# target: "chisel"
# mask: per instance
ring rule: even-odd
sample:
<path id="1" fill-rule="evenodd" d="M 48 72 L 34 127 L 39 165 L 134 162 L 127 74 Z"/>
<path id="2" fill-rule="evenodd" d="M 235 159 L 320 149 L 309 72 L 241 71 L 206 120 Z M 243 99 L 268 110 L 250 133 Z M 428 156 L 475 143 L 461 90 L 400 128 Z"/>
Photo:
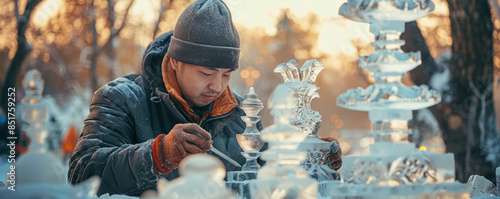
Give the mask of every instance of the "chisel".
<path id="1" fill-rule="evenodd" d="M 241 165 L 237 162 L 214 147 L 212 145 L 210 150 L 214 153 L 218 155 L 232 164 L 236 166 L 241 167 Z M 194 134 L 204 139 L 206 139 L 203 136 L 198 133 L 194 131 L 184 131 L 188 133 Z"/>

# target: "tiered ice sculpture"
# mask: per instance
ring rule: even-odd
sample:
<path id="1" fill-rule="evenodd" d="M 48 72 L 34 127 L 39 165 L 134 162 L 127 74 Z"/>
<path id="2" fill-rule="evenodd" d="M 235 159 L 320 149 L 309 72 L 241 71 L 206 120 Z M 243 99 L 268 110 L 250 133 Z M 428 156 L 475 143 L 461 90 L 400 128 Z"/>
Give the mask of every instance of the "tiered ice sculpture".
<path id="1" fill-rule="evenodd" d="M 408 128 L 407 122 L 412 119 L 412 110 L 422 109 L 437 104 L 441 99 L 439 94 L 425 85 L 408 87 L 401 84 L 401 78 L 409 71 L 421 64 L 420 52 L 406 53 L 401 50 L 404 41 L 398 39 L 403 31 L 405 23 L 425 16 L 434 10 L 434 4 L 429 0 L 349 0 L 340 7 L 340 15 L 355 21 L 370 23 L 370 30 L 375 36 L 376 41 L 372 43 L 376 50 L 370 56 L 360 57 L 359 66 L 374 73 L 375 84 L 365 89 L 361 88 L 351 89 L 337 98 L 337 105 L 349 109 L 369 112 L 369 117 L 373 124 L 373 135 L 376 142 L 371 145 L 369 154 L 362 156 L 348 156 L 343 158 L 343 177 L 348 184 L 327 188 L 322 195 L 349 196 L 365 196 L 378 197 L 383 196 L 387 198 L 404 196 L 421 197 L 466 197 L 464 184 L 454 183 L 455 177 L 454 159 L 453 154 L 435 154 L 423 151 L 418 151 L 413 143 L 408 142 L 408 135 L 412 133 Z"/>
<path id="2" fill-rule="evenodd" d="M 298 63 L 294 60 L 278 65 L 273 72 L 280 73 L 284 80 L 285 85 L 290 89 L 295 99 L 296 107 L 292 113 L 291 123 L 296 126 L 302 129 L 307 136 L 303 143 L 299 145 L 298 150 L 303 151 L 307 153 L 307 158 L 301 164 L 307 171 L 310 176 L 320 182 L 322 181 L 339 180 L 340 176 L 337 172 L 329 168 L 325 162 L 326 157 L 331 151 L 335 152 L 339 148 L 338 144 L 330 142 L 326 142 L 318 138 L 317 133 L 321 125 L 321 116 L 318 112 L 311 109 L 311 102 L 314 98 L 318 98 L 319 94 L 315 91 L 319 89 L 315 84 L 316 79 L 318 75 L 325 67 L 319 61 L 312 59 L 306 61 L 300 69 Z"/>
<path id="3" fill-rule="evenodd" d="M 15 163 L 17 184 L 42 183 L 67 183 L 66 171 L 61 160 L 50 152 L 47 151 L 47 147 L 44 139 L 49 135 L 49 131 L 44 128 L 47 118 L 47 108 L 42 96 L 42 94 L 44 83 L 39 72 L 35 69 L 29 71 L 26 75 L 23 81 L 23 87 L 25 91 L 25 96 L 22 102 L 22 106 L 24 109 L 24 120 L 27 124 L 27 129 L 24 129 L 30 138 L 31 142 L 29 148 L 29 152 L 21 156 Z"/>
<path id="4" fill-rule="evenodd" d="M 223 180 L 226 174 L 225 168 L 222 162 L 213 156 L 205 154 L 195 154 L 187 157 L 180 162 L 179 169 L 180 177 L 171 181 L 167 182 L 164 179 L 160 179 L 157 184 L 158 194 L 158 198 L 165 198 L 189 199 L 198 198 L 202 199 L 217 198 L 235 198 L 235 195 L 229 190 L 226 187 Z"/>
<path id="5" fill-rule="evenodd" d="M 290 116 L 292 111 L 295 107 L 295 101 L 287 86 L 280 84 L 271 95 L 269 101 L 268 106 L 271 110 L 271 114 L 274 118 L 274 124 L 264 129 L 261 134 L 263 140 L 267 141 L 269 146 L 268 150 L 264 151 L 262 157 L 267 162 L 259 171 L 256 180 L 251 183 L 251 194 L 252 198 L 317 198 L 317 183 L 314 179 L 310 178 L 305 169 L 298 165 L 306 158 L 306 153 L 297 151 L 298 145 L 303 142 L 307 135 L 303 133 L 302 129 L 290 124 Z"/>
<path id="6" fill-rule="evenodd" d="M 263 147 L 264 142 L 261 138 L 260 132 L 257 128 L 257 124 L 260 120 L 260 116 L 256 115 L 263 109 L 263 103 L 258 98 L 254 91 L 254 87 L 251 87 L 245 97 L 240 106 L 247 115 L 240 118 L 246 123 L 246 128 L 244 132 L 236 136 L 238 143 L 243 150 L 242 155 L 246 157 L 246 162 L 243 166 L 241 171 L 232 171 L 227 173 L 228 177 L 227 178 L 228 182 L 226 184 L 233 190 L 237 192 L 237 198 L 249 198 L 250 194 L 249 187 L 249 183 L 257 177 L 257 173 L 260 168 L 257 159 L 262 153 L 258 151 Z"/>

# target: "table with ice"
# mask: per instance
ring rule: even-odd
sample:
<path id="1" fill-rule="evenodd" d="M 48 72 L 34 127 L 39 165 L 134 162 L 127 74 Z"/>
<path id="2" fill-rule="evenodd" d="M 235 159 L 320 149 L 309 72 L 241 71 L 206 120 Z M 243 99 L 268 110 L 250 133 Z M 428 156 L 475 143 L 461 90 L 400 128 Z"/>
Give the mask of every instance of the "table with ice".
<path id="1" fill-rule="evenodd" d="M 278 65 L 273 72 L 280 73 L 284 80 L 284 83 L 292 93 L 295 101 L 295 107 L 292 112 L 291 117 L 291 124 L 301 128 L 306 136 L 305 140 L 299 145 L 298 150 L 307 153 L 306 159 L 300 163 L 307 171 L 310 176 L 320 182 L 325 181 L 340 180 L 340 175 L 334 170 L 328 167 L 325 161 L 327 156 L 332 152 L 336 152 L 340 146 L 336 143 L 323 141 L 316 135 L 321 125 L 321 115 L 316 111 L 311 108 L 312 99 L 319 98 L 319 94 L 316 91 L 320 88 L 314 84 L 317 77 L 324 67 L 319 61 L 312 59 L 306 61 L 301 68 L 295 60 Z"/>
<path id="2" fill-rule="evenodd" d="M 182 160 L 179 166 L 179 171 L 180 177 L 168 182 L 163 178 L 157 181 L 157 198 L 163 198 L 190 199 L 197 198 L 201 199 L 216 198 L 235 198 L 235 196 L 224 184 L 224 178 L 226 174 L 225 168 L 222 162 L 217 158 L 213 156 L 205 154 L 195 154 L 187 157 Z"/>
<path id="3" fill-rule="evenodd" d="M 239 107 L 247 114 L 240 118 L 246 123 L 246 127 L 243 133 L 236 136 L 238 143 L 243 150 L 242 155 L 246 158 L 246 162 L 242 167 L 241 171 L 232 171 L 227 173 L 227 185 L 234 191 L 236 192 L 238 198 L 249 198 L 250 196 L 249 184 L 257 177 L 257 173 L 260 167 L 256 159 L 262 154 L 260 151 L 264 144 L 260 132 L 257 127 L 257 124 L 260 120 L 260 116 L 256 115 L 263 109 L 263 103 L 258 98 L 252 86 Z"/>
<path id="4" fill-rule="evenodd" d="M 267 142 L 269 146 L 268 150 L 264 151 L 261 158 L 267 162 L 258 172 L 256 180 L 250 184 L 251 198 L 317 198 L 317 183 L 315 179 L 310 178 L 306 170 L 299 165 L 306 157 L 306 152 L 296 151 L 300 143 L 308 136 L 302 132 L 304 131 L 290 123 L 290 116 L 296 105 L 295 101 L 287 86 L 280 84 L 275 89 L 268 102 L 268 106 L 274 119 L 274 124 L 263 129 L 261 133 L 262 139 Z"/>

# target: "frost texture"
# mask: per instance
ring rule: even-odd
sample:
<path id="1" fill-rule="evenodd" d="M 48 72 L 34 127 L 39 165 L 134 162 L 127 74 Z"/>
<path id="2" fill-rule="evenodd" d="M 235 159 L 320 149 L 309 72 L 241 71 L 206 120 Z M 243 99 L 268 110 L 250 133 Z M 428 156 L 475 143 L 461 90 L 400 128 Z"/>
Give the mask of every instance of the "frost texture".
<path id="1" fill-rule="evenodd" d="M 298 63 L 294 60 L 290 60 L 289 62 L 278 65 L 274 70 L 275 73 L 280 73 L 284 80 L 285 85 L 288 87 L 293 94 L 296 102 L 296 107 L 293 111 L 293 115 L 291 119 L 292 124 L 300 127 L 309 135 L 316 135 L 318 129 L 321 122 L 321 116 L 318 112 L 311 109 L 311 101 L 315 98 L 319 98 L 319 94 L 315 91 L 320 88 L 314 84 L 318 75 L 324 68 L 323 64 L 314 59 L 312 59 L 305 62 L 303 66 L 299 69 Z"/>
<path id="2" fill-rule="evenodd" d="M 324 68 L 323 64 L 314 59 L 306 61 L 300 69 L 298 63 L 294 60 L 278 65 L 273 72 L 280 72 L 286 85 L 293 94 L 295 101 L 295 106 L 290 123 L 300 128 L 308 135 L 304 141 L 298 146 L 298 151 L 307 153 L 306 159 L 300 163 L 307 171 L 310 176 L 319 181 L 339 180 L 338 173 L 327 166 L 326 161 L 327 156 L 332 154 L 331 148 L 338 143 L 325 142 L 316 135 L 321 125 L 321 115 L 316 111 L 311 109 L 311 103 L 314 98 L 319 98 L 319 94 L 315 91 L 319 89 L 315 84 L 318 75 Z"/>
<path id="3" fill-rule="evenodd" d="M 290 113 L 295 107 L 295 102 L 287 86 L 280 84 L 271 95 L 268 106 L 272 110 L 271 113 L 274 118 L 275 123 L 262 131 L 262 138 L 269 143 L 269 149 L 263 153 L 262 158 L 268 162 L 259 170 L 256 180 L 250 186 L 252 198 L 317 198 L 317 182 L 309 177 L 305 169 L 299 166 L 300 162 L 304 160 L 306 156 L 305 152 L 301 152 L 297 151 L 297 146 L 308 136 L 299 128 L 290 124 Z"/>

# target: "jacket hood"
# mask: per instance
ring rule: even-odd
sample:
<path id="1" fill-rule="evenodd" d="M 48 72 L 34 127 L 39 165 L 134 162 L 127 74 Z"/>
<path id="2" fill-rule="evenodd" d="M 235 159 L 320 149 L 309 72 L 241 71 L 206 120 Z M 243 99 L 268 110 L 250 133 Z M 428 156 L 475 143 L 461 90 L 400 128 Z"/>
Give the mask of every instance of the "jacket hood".
<path id="1" fill-rule="evenodd" d="M 150 43 L 145 51 L 143 58 L 141 72 L 144 77 L 150 86 L 152 90 L 158 87 L 164 87 L 162 76 L 162 61 L 169 47 L 172 35 L 173 35 L 173 31 L 169 31 L 159 36 Z"/>

